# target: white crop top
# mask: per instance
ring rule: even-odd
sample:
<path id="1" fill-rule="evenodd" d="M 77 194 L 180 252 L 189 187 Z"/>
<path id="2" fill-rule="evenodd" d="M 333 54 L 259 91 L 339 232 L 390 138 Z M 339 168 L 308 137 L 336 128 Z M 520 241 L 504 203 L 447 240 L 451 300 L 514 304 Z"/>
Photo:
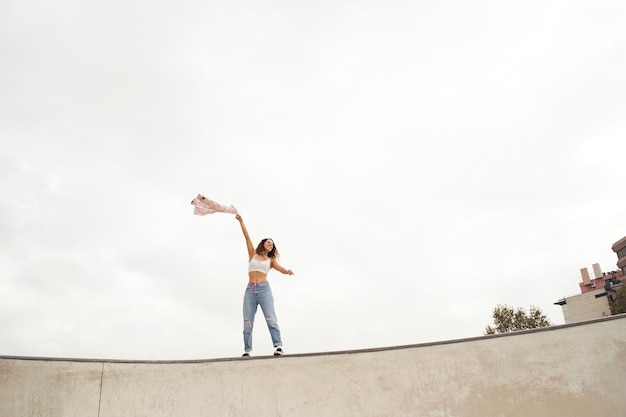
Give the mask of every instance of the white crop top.
<path id="1" fill-rule="evenodd" d="M 271 261 L 270 259 L 264 260 L 258 260 L 253 256 L 249 263 L 248 272 L 252 272 L 255 271 L 262 272 L 266 274 L 268 273 L 271 267 Z"/>

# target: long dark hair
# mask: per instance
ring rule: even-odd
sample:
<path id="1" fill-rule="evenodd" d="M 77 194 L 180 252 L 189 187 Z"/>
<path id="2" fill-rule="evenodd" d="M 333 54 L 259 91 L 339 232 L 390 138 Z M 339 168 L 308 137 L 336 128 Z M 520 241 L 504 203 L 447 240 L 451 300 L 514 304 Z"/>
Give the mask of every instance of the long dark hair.
<path id="1" fill-rule="evenodd" d="M 266 238 L 261 240 L 256 249 L 256 254 L 261 255 L 265 252 L 264 243 L 268 240 L 272 240 L 273 244 L 273 248 L 272 249 L 267 255 L 269 258 L 278 260 L 280 256 L 275 243 L 273 239 L 269 238 Z"/>

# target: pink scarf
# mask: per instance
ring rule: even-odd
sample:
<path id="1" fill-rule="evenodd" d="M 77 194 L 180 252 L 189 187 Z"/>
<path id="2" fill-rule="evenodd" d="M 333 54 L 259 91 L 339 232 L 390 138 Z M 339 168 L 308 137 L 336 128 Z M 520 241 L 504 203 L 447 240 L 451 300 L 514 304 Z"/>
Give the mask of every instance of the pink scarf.
<path id="1" fill-rule="evenodd" d="M 216 212 L 222 212 L 226 213 L 239 214 L 234 206 L 227 207 L 207 198 L 200 194 L 192 200 L 191 204 L 194 205 L 194 215 L 203 215 L 212 214 Z"/>

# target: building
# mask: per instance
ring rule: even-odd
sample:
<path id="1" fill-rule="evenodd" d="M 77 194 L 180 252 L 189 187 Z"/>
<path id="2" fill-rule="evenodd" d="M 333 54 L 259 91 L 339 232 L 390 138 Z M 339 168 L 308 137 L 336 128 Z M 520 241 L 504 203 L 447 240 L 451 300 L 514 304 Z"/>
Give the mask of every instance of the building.
<path id="1" fill-rule="evenodd" d="M 626 236 L 612 245 L 612 250 L 617 254 L 618 260 L 616 265 L 620 269 L 607 273 L 603 273 L 599 264 L 593 264 L 594 278 L 591 278 L 587 268 L 580 269 L 581 275 L 581 281 L 579 285 L 581 293 L 570 297 L 566 297 L 554 303 L 561 306 L 563 313 L 565 323 L 571 323 L 595 319 L 611 315 L 609 303 L 615 300 L 616 294 L 619 287 L 623 286 L 624 276 L 626 272 Z"/>
<path id="2" fill-rule="evenodd" d="M 598 264 L 594 264 L 595 278 L 591 279 L 588 272 L 587 268 L 581 268 L 581 277 L 582 281 L 579 283 L 581 294 L 575 295 L 570 297 L 566 297 L 554 303 L 556 305 L 561 305 L 565 323 L 571 323 L 595 319 L 611 315 L 609 302 L 614 300 L 616 287 L 622 285 L 623 275 L 621 270 L 613 271 L 606 273 L 602 272 Z"/>
<path id="3" fill-rule="evenodd" d="M 612 245 L 612 249 L 616 254 L 618 258 L 617 267 L 621 269 L 622 274 L 626 274 L 626 236 L 621 239 Z"/>
<path id="4" fill-rule="evenodd" d="M 600 265 L 596 263 L 592 265 L 595 278 L 591 279 L 587 268 L 580 269 L 582 281 L 579 284 L 581 294 L 597 291 L 607 287 L 606 281 L 613 282 L 617 279 L 620 283 L 623 278 L 623 274 L 621 270 L 613 271 L 606 273 L 602 272 Z"/>

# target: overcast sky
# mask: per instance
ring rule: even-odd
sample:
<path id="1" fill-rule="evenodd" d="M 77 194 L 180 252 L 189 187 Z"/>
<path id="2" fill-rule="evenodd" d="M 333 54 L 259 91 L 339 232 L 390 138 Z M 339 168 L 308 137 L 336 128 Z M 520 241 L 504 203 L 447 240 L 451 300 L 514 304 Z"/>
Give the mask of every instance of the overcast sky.
<path id="1" fill-rule="evenodd" d="M 580 269 L 599 262 L 605 272 L 617 269 L 611 245 L 625 235 L 624 158 L 626 154 L 626 5 L 624 1 L 309 1 L 4 0 L 0 10 L 0 355 L 128 359 L 190 359 L 240 356 L 243 351 L 242 299 L 247 279 L 247 251 L 238 223 L 230 213 L 195 217 L 190 202 L 199 193 L 240 210 L 254 241 L 272 236 L 292 277 L 272 271 L 269 276 L 287 354 L 414 344 L 482 335 L 496 304 L 540 308 L 556 325 L 564 322 L 558 299 L 579 293 Z M 259 312 L 254 334 L 254 355 L 271 354 L 271 339 Z"/>

